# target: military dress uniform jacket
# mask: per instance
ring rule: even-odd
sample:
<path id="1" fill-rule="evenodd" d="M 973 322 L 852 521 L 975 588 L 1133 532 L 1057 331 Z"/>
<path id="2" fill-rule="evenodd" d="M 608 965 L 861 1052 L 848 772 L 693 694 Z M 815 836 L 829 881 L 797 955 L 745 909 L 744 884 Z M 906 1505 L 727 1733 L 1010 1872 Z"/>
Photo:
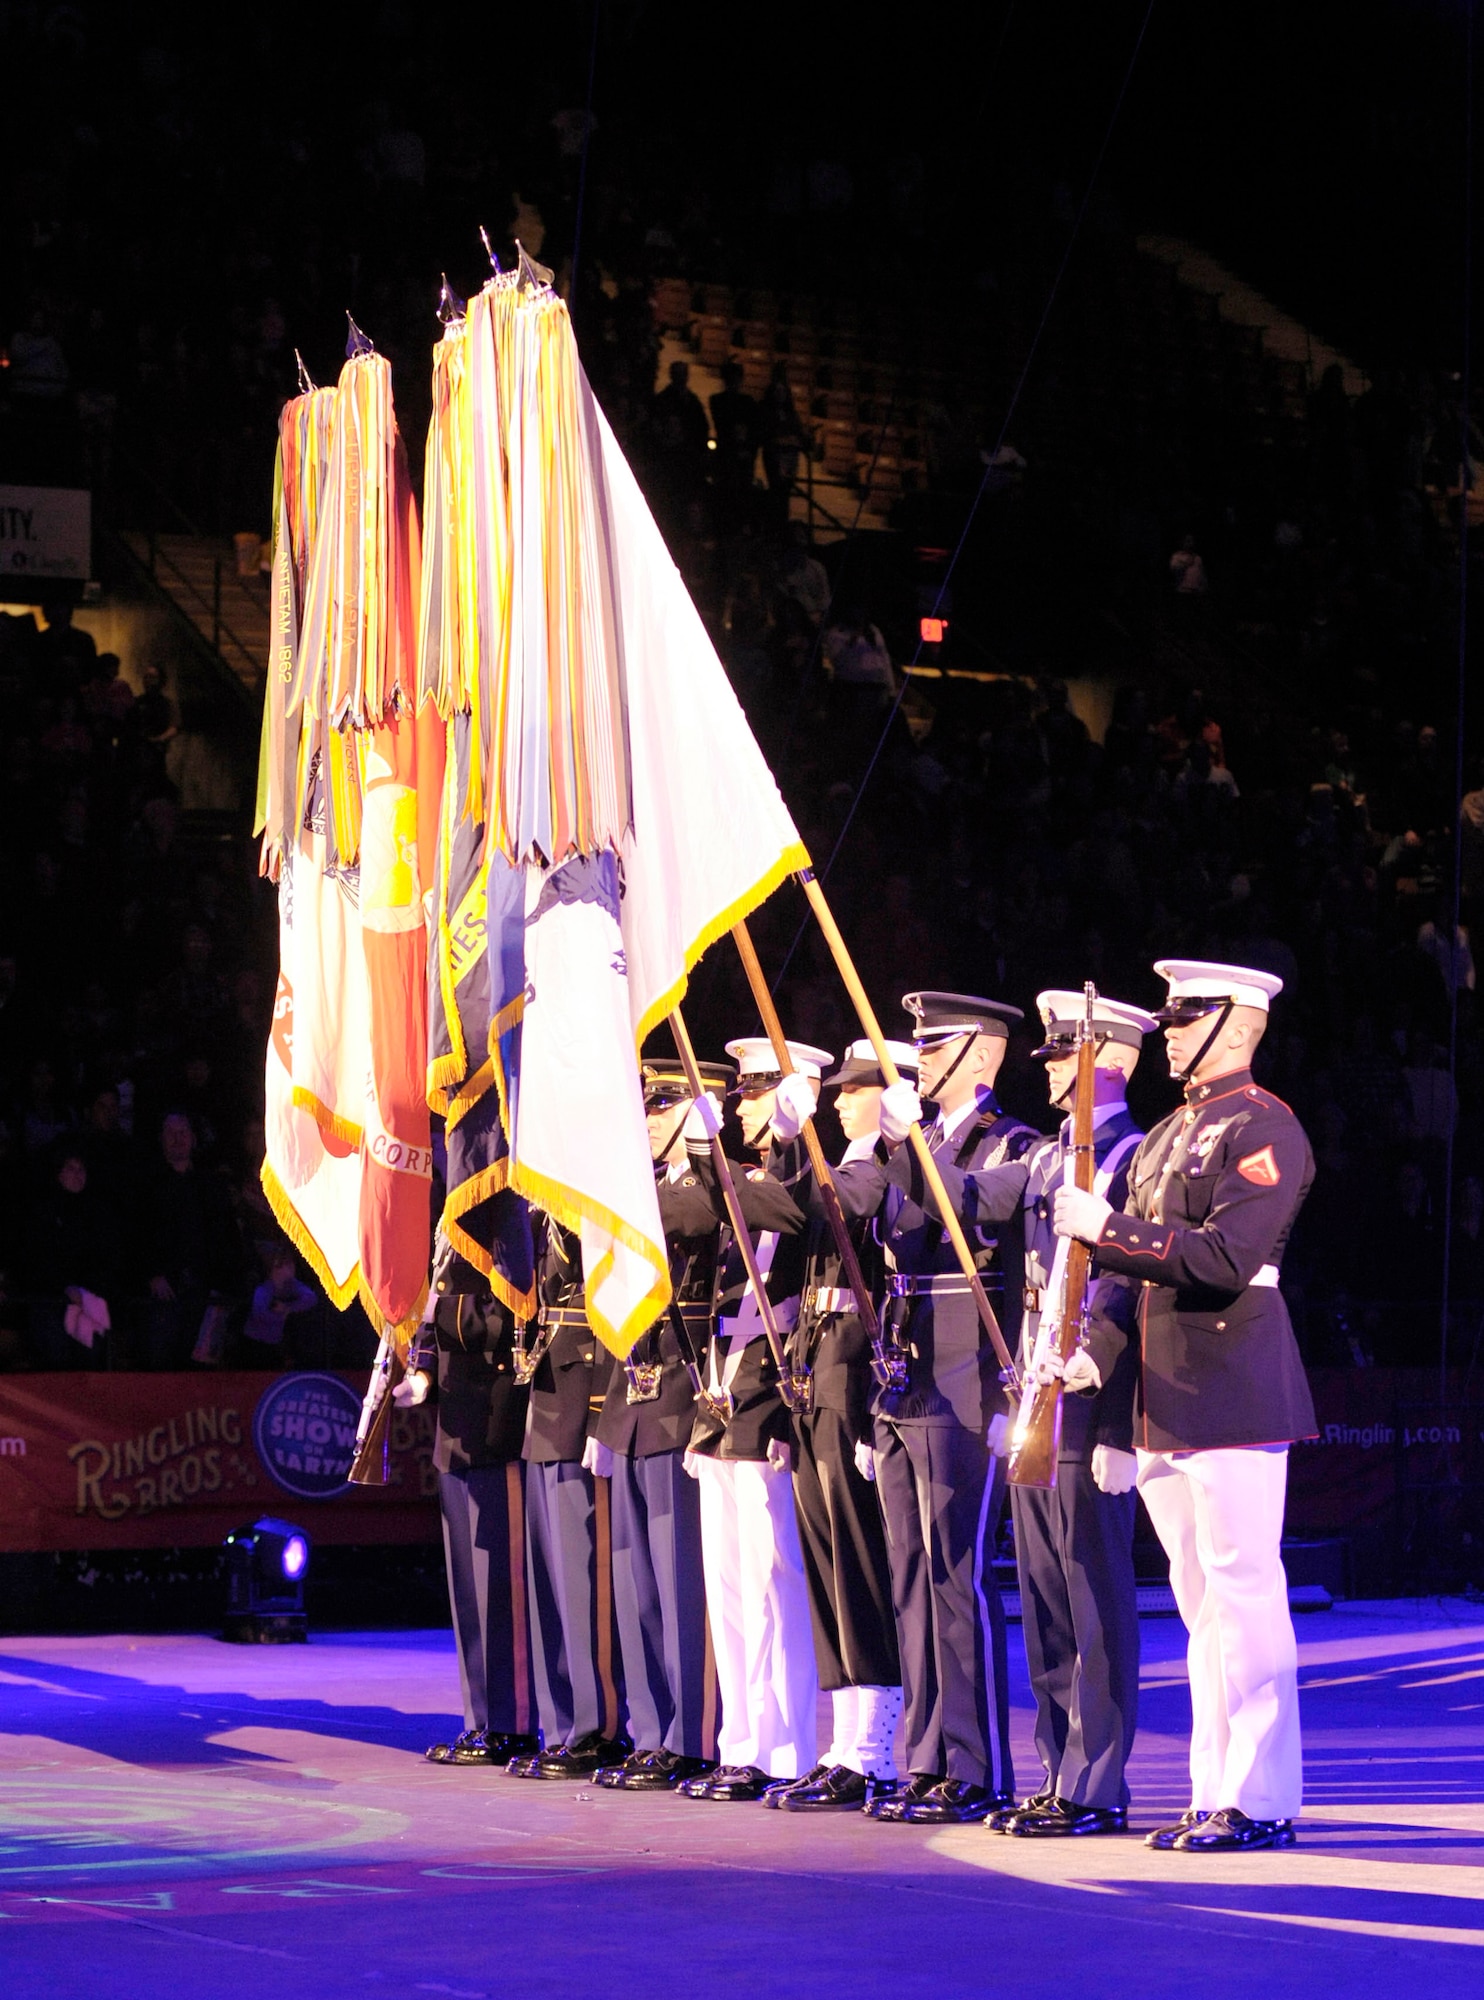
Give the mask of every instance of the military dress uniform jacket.
<path id="1" fill-rule="evenodd" d="M 638 1459 L 688 1448 L 696 1414 L 694 1388 L 669 1313 L 664 1314 L 636 1343 L 629 1360 L 637 1364 L 661 1364 L 659 1395 L 651 1401 L 629 1401 L 630 1371 L 621 1363 L 614 1369 L 597 1426 L 596 1436 L 606 1447 Z M 694 1355 L 704 1364 L 712 1326 L 718 1240 L 714 1217 L 708 1206 L 706 1231 L 693 1237 L 666 1233 L 673 1293 L 690 1329 Z M 657 1174 L 662 1203 L 669 1176 L 662 1167 Z"/>
<path id="2" fill-rule="evenodd" d="M 461 1474 L 520 1459 L 527 1418 L 528 1389 L 514 1381 L 514 1315 L 491 1293 L 486 1277 L 456 1254 L 436 1276 L 433 1320 L 418 1327 L 406 1365 L 436 1377 L 436 1430 L 433 1463 L 438 1472 Z"/>
<path id="3" fill-rule="evenodd" d="M 1289 1106 L 1258 1086 L 1245 1069 L 1187 1089 L 1187 1103 L 1149 1133 L 1130 1164 L 1127 1212 L 1111 1215 L 1096 1248 L 1100 1274 L 1089 1344 L 1106 1380 L 1131 1322 L 1141 1351 L 1134 1442 L 1149 1451 L 1179 1451 L 1278 1443 L 1314 1436 L 1316 1427 L 1310 1391 L 1276 1275 L 1293 1222 L 1313 1180 L 1314 1164 L 1306 1135 Z"/>
<path id="4" fill-rule="evenodd" d="M 1055 1196 L 1062 1184 L 1073 1137 L 1069 1120 L 1055 1136 L 1045 1140 L 1029 1154 L 1023 1202 L 1024 1233 L 1023 1312 L 1019 1360 L 1023 1369 L 1029 1362 L 1039 1332 L 1042 1312 L 1050 1302 L 1048 1293 L 1058 1240 L 1051 1225 Z M 1132 1451 L 1134 1399 L 1137 1381 L 1137 1356 L 1127 1344 L 1111 1361 L 1111 1371 L 1097 1392 L 1062 1396 L 1061 1460 L 1088 1460 L 1097 1444 Z M 1143 1136 L 1126 1106 L 1095 1127 L 1093 1147 L 1096 1168 L 1101 1172 L 1110 1158 L 1119 1156 L 1106 1196 L 1116 1211 L 1125 1206 L 1133 1144 Z M 1095 1291 L 1097 1268 L 1095 1263 L 1089 1285 L 1089 1303 Z"/>
<path id="5" fill-rule="evenodd" d="M 716 1319 L 707 1360 L 718 1381 L 725 1380 L 729 1358 L 729 1322 L 736 1317 L 748 1284 L 745 1266 L 734 1242 L 709 1155 L 691 1154 L 688 1173 L 678 1180 L 660 1186 L 660 1212 L 667 1239 L 709 1236 L 717 1243 Z M 792 1193 L 800 1181 L 802 1148 L 794 1143 L 768 1167 L 745 1169 L 733 1163 L 733 1177 L 755 1249 L 768 1236 L 775 1238 L 765 1284 L 770 1300 L 784 1311 L 780 1333 L 786 1341 L 803 1281 L 805 1214 Z M 734 1404 L 732 1417 L 724 1425 L 702 1406 L 696 1409 L 689 1449 L 704 1455 L 752 1461 L 765 1459 L 770 1442 L 790 1437 L 790 1416 L 779 1395 L 777 1369 L 760 1325 L 746 1346 L 729 1384 Z"/>
<path id="6" fill-rule="evenodd" d="M 537 1273 L 542 1315 L 554 1314 L 559 1317 L 531 1381 L 528 1424 L 522 1457 L 530 1464 L 547 1464 L 580 1460 L 588 1437 L 593 1434 L 615 1363 L 585 1319 L 580 1244 L 576 1234 L 548 1221 L 538 1259 Z"/>
<path id="7" fill-rule="evenodd" d="M 903 1145 L 888 1156 L 881 1147 L 874 1158 L 843 1165 L 836 1178 L 848 1214 L 879 1214 L 877 1229 L 898 1282 L 916 1281 L 891 1307 L 891 1326 L 909 1354 L 910 1370 L 906 1391 L 878 1390 L 874 1412 L 894 1422 L 957 1423 L 982 1435 L 992 1417 L 1005 1409 L 998 1377 L 999 1365 L 911 1146 Z M 1019 1330 L 1022 1256 L 1020 1229 L 1004 1226 L 1018 1219 L 1026 1181 L 1025 1156 L 1042 1135 L 1004 1112 L 991 1097 L 953 1137 L 928 1135 L 932 1153 L 1012 1350 Z"/>
<path id="8" fill-rule="evenodd" d="M 875 1388 L 870 1340 L 857 1310 L 839 1311 L 838 1299 L 851 1285 L 828 1222 L 823 1200 L 810 1168 L 792 1191 L 794 1199 L 809 1212 L 799 1319 L 785 1346 L 794 1367 L 807 1367 L 812 1375 L 814 1408 L 833 1410 L 844 1418 L 853 1442 L 869 1442 L 872 1434 L 871 1403 Z M 883 1310 L 885 1259 L 870 1218 L 847 1215 L 847 1223 L 863 1276 L 879 1313 Z"/>

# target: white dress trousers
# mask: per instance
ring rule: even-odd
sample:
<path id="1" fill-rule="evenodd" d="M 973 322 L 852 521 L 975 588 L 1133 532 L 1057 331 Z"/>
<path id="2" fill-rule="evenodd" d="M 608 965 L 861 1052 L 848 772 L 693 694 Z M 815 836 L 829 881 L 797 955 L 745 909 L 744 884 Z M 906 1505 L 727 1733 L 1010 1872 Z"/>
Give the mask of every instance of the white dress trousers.
<path id="1" fill-rule="evenodd" d="M 757 1767 L 776 1779 L 802 1776 L 816 1761 L 817 1678 L 811 1619 L 790 1471 L 763 1461 L 725 1460 L 700 1455 L 693 1460 L 700 1486 L 702 1556 L 709 1622 L 722 1709 L 717 1748 L 722 1764 Z"/>
<path id="2" fill-rule="evenodd" d="M 1208 1812 L 1234 1807 L 1256 1820 L 1292 1818 L 1301 1810 L 1302 1774 L 1296 1647 L 1280 1550 L 1286 1488 L 1287 1448 L 1250 1447 L 1139 1454 L 1138 1488 L 1169 1560 L 1171 1587 L 1188 1633 L 1188 1672 L 1192 1708 L 1191 1807 Z"/>

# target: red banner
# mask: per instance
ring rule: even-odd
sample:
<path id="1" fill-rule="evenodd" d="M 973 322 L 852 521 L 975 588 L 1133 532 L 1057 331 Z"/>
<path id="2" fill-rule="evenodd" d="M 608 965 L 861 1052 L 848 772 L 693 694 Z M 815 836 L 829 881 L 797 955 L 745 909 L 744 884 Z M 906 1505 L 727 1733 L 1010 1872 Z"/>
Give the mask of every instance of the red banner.
<path id="1" fill-rule="evenodd" d="M 322 1543 L 406 1543 L 438 1538 L 431 1409 L 392 1414 L 392 1483 L 383 1488 L 350 1488 L 346 1483 L 364 1378 L 363 1374 L 198 1374 L 67 1374 L 0 1377 L 0 1551 L 205 1546 L 260 1513 L 286 1514 Z M 1315 1370 L 1311 1372 L 1321 1437 L 1291 1454 L 1286 1532 L 1293 1538 L 1344 1537 L 1352 1548 L 1352 1587 L 1362 1595 L 1384 1591 L 1407 1562 L 1418 1502 L 1441 1487 L 1458 1495 L 1444 1532 L 1484 1535 L 1484 1413 L 1480 1385 L 1454 1377 L 1440 1405 L 1436 1373 L 1425 1370 Z"/>
<path id="2" fill-rule="evenodd" d="M 0 1551 L 205 1546 L 262 1513 L 287 1516 L 324 1544 L 408 1543 L 435 1540 L 438 1534 L 433 1413 L 427 1409 L 393 1413 L 391 1483 L 384 1487 L 349 1487 L 347 1480 L 365 1374 L 46 1374 L 0 1377 Z"/>

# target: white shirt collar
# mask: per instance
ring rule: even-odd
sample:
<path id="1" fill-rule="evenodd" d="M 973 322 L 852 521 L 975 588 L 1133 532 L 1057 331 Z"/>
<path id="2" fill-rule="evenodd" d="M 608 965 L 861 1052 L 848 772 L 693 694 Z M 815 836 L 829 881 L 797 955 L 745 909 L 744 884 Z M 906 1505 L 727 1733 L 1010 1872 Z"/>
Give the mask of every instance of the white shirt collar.
<path id="1" fill-rule="evenodd" d="M 849 1142 L 840 1163 L 841 1165 L 873 1157 L 880 1132 L 873 1132 Z"/>

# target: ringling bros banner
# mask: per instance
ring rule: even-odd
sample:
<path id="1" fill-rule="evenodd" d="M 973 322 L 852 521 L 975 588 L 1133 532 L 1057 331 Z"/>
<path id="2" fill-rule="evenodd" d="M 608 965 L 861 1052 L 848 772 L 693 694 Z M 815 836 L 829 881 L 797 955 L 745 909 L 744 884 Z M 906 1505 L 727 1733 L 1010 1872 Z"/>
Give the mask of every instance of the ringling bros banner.
<path id="1" fill-rule="evenodd" d="M 432 1541 L 438 1534 L 432 1410 L 394 1412 L 390 1480 L 384 1487 L 349 1486 L 348 1478 L 365 1377 L 327 1373 L 201 1373 L 187 1374 L 58 1374 L 0 1378 L 0 1551 L 203 1546 L 262 1513 L 288 1515 L 320 1542 L 376 1544 Z"/>
<path id="2" fill-rule="evenodd" d="M 431 1410 L 397 1411 L 391 1420 L 392 1470 L 388 1486 L 350 1488 L 346 1483 L 365 1378 L 354 1374 L 198 1374 L 77 1374 L 0 1377 L 0 1551 L 208 1545 L 260 1512 L 285 1513 L 323 1542 L 373 1544 L 435 1540 L 438 1532 Z M 1321 1437 L 1291 1454 L 1287 1532 L 1291 1538 L 1342 1537 L 1350 1543 L 1352 1589 L 1361 1596 L 1393 1588 L 1420 1489 L 1445 1480 L 1458 1499 L 1452 1533 L 1484 1535 L 1484 1403 L 1456 1377 L 1441 1408 L 1431 1370 L 1315 1370 L 1311 1372 Z"/>

